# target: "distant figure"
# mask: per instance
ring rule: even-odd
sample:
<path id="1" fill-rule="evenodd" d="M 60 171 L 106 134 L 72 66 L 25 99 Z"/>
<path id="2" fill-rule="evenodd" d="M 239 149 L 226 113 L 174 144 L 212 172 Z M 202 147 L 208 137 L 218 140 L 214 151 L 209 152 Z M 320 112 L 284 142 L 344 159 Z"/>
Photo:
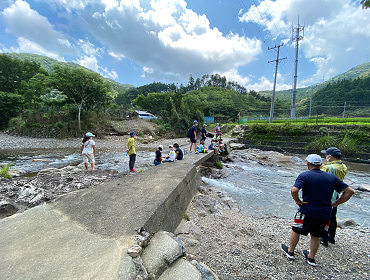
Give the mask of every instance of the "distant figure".
<path id="1" fill-rule="evenodd" d="M 130 136 L 127 142 L 127 149 L 126 151 L 130 158 L 129 161 L 129 170 L 133 172 L 135 172 L 134 165 L 135 165 L 136 157 L 135 143 L 134 138 L 136 134 L 133 130 L 131 133 L 130 131 Z"/>
<path id="2" fill-rule="evenodd" d="M 221 128 L 223 127 L 218 124 L 220 123 L 217 123 L 215 129 L 214 128 L 215 133 L 215 137 L 217 140 L 217 137 L 221 136 Z"/>
<path id="3" fill-rule="evenodd" d="M 86 170 L 89 170 L 88 162 L 89 163 L 90 161 L 91 165 L 91 169 L 94 170 L 95 168 L 95 159 L 96 153 L 95 142 L 91 139 L 96 136 L 94 135 L 90 132 L 87 132 L 82 141 L 81 152 L 81 153 Z"/>
<path id="4" fill-rule="evenodd" d="M 201 135 L 200 133 L 201 137 L 201 140 L 205 141 L 207 136 L 206 128 L 204 128 L 208 125 L 205 124 L 204 123 L 201 131 Z"/>
<path id="5" fill-rule="evenodd" d="M 175 160 L 182 160 L 183 158 L 183 151 L 180 149 L 178 144 L 177 143 L 173 143 L 175 144 L 173 145 L 176 150 L 175 151 Z"/>
<path id="6" fill-rule="evenodd" d="M 309 265 L 316 266 L 315 256 L 320 244 L 320 237 L 324 237 L 328 229 L 328 224 L 331 217 L 332 207 L 336 207 L 350 199 L 354 192 L 349 186 L 339 179 L 331 174 L 320 170 L 322 160 L 320 156 L 315 154 L 309 154 L 306 159 L 308 171 L 301 173 L 297 178 L 294 185 L 291 190 L 291 195 L 295 202 L 299 207 L 294 219 L 294 223 L 290 235 L 290 242 L 289 247 L 281 243 L 281 248 L 287 257 L 291 260 L 295 259 L 294 251 L 299 241 L 301 235 L 308 235 L 309 232 L 311 236 L 310 250 L 303 250 L 302 253 Z M 340 198 L 333 202 L 330 201 L 334 190 L 338 192 L 344 191 Z M 299 190 L 302 190 L 302 201 L 299 197 Z"/>
<path id="7" fill-rule="evenodd" d="M 208 146 L 208 150 L 213 150 L 215 154 L 218 153 L 219 153 L 219 149 L 217 141 L 218 140 L 212 139 L 210 145 Z"/>
<path id="8" fill-rule="evenodd" d="M 155 166 L 160 165 L 164 160 L 163 156 L 162 158 L 162 153 L 161 153 L 163 149 L 163 147 L 164 146 L 160 145 L 159 146 L 155 153 L 155 157 L 154 162 Z"/>
<path id="9" fill-rule="evenodd" d="M 165 162 L 174 162 L 176 158 L 176 155 L 172 145 L 169 145 L 169 153 L 165 158 Z"/>
<path id="10" fill-rule="evenodd" d="M 200 153 L 207 153 L 207 148 L 204 146 L 205 144 L 204 140 L 202 140 L 201 139 L 200 144 L 197 150 L 199 154 Z"/>
<path id="11" fill-rule="evenodd" d="M 331 147 L 326 150 L 322 150 L 321 153 L 326 154 L 327 165 L 321 166 L 321 170 L 328 172 L 334 175 L 343 181 L 347 173 L 347 166 L 341 161 L 342 153 L 337 147 Z M 332 207 L 332 214 L 329 227 L 328 234 L 320 239 L 320 241 L 323 246 L 328 247 L 328 242 L 335 244 L 335 237 L 337 226 L 337 221 L 336 217 L 337 213 L 337 207 Z M 332 202 L 338 199 L 339 193 L 334 190 L 332 197 Z"/>
<path id="12" fill-rule="evenodd" d="M 194 124 L 189 128 L 187 136 L 189 137 L 191 143 L 190 146 L 189 153 L 192 153 L 191 149 L 194 143 L 194 152 L 197 153 L 197 148 L 196 133 L 197 129 L 196 127 L 198 123 L 196 120 L 192 123 Z"/>

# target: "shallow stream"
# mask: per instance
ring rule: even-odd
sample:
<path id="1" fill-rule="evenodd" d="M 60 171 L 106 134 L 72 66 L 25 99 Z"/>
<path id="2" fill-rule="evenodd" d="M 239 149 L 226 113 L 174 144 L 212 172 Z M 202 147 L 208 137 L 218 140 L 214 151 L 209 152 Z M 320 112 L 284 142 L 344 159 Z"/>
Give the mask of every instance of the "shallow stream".
<path id="1" fill-rule="evenodd" d="M 281 167 L 264 165 L 251 161 L 245 162 L 237 161 L 224 166 L 231 175 L 224 179 L 214 179 L 202 178 L 211 185 L 222 188 L 237 200 L 243 212 L 249 215 L 264 216 L 273 216 L 291 218 L 297 208 L 289 192 L 299 173 L 306 171 L 306 164 L 297 156 L 298 161 L 281 163 Z M 81 164 L 81 156 L 77 149 L 64 148 L 54 149 L 0 150 L 0 163 L 12 163 L 11 168 L 23 171 L 25 176 L 32 176 L 42 169 L 51 168 L 60 168 L 70 165 L 76 165 Z M 338 219 L 352 219 L 361 225 L 370 226 L 370 193 L 360 192 L 362 194 L 353 196 L 347 203 L 339 206 L 338 213 Z M 123 152 L 116 149 L 99 149 L 96 159 L 96 166 L 100 169 L 110 169 L 120 171 L 128 171 L 128 157 Z M 353 185 L 370 183 L 370 165 L 350 163 L 346 163 L 349 169 L 345 182 Z M 144 168 L 153 166 L 154 151 L 138 149 L 137 156 L 136 169 Z"/>

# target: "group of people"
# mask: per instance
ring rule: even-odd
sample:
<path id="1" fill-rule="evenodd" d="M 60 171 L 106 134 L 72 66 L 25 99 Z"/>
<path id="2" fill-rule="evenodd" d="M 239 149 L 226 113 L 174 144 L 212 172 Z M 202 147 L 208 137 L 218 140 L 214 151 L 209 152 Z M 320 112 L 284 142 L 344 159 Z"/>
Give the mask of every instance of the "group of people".
<path id="1" fill-rule="evenodd" d="M 190 144 L 189 153 L 192 153 L 192 148 L 194 145 L 194 152 L 195 154 L 208 152 L 209 150 L 213 150 L 215 154 L 216 153 L 220 154 L 221 151 L 224 151 L 225 147 L 225 146 L 221 137 L 222 136 L 221 131 L 222 126 L 221 126 L 217 122 L 215 129 L 215 138 L 211 139 L 211 143 L 207 146 L 205 143 L 207 136 L 206 128 L 207 124 L 203 124 L 200 134 L 200 138 L 199 145 L 198 147 L 197 140 L 197 127 L 198 123 L 195 119 L 192 126 L 191 126 L 188 131 L 187 136 L 190 140 Z"/>
<path id="2" fill-rule="evenodd" d="M 95 161 L 96 153 L 95 142 L 92 138 L 96 136 L 90 132 L 85 134 L 85 135 L 82 141 L 81 152 L 82 157 L 86 170 L 89 170 L 89 161 L 91 165 L 91 170 L 95 170 Z M 176 160 L 182 160 L 184 155 L 178 144 L 174 143 L 173 145 L 169 145 L 169 152 L 167 156 L 162 156 L 163 145 L 160 145 L 155 153 L 156 155 L 154 161 L 155 167 L 163 162 L 173 162 Z M 135 172 L 134 166 L 136 161 L 135 138 L 136 132 L 132 131 L 128 140 L 127 141 L 127 146 L 126 155 L 129 156 L 129 171 Z"/>
<path id="3" fill-rule="evenodd" d="M 354 193 L 353 189 L 342 181 L 347 173 L 347 166 L 341 161 L 342 153 L 337 147 L 331 147 L 326 150 L 320 151 L 326 155 L 327 164 L 323 166 L 321 156 L 314 154 L 307 155 L 306 162 L 308 171 L 300 174 L 297 178 L 294 185 L 291 190 L 291 195 L 296 204 L 300 207 L 294 217 L 294 222 L 290 233 L 289 246 L 281 243 L 281 248 L 290 261 L 295 259 L 295 249 L 299 241 L 301 235 L 307 236 L 310 232 L 310 250 L 303 250 L 302 253 L 308 264 L 312 266 L 316 266 L 315 256 L 321 243 L 323 246 L 328 247 L 328 243 L 335 244 L 335 237 L 337 225 L 336 216 L 338 205 L 342 204 L 349 200 Z M 302 199 L 299 198 L 299 191 L 302 190 Z"/>

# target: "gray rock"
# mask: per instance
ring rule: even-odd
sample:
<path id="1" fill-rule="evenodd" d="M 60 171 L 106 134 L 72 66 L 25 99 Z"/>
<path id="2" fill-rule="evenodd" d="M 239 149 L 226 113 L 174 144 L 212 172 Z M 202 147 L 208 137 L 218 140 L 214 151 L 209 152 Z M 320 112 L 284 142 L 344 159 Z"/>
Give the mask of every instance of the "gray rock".
<path id="1" fill-rule="evenodd" d="M 180 280 L 178 279 L 185 280 L 201 280 L 201 274 L 197 268 L 184 259 L 180 258 L 159 277 L 158 280 Z"/>
<path id="2" fill-rule="evenodd" d="M 354 220 L 350 219 L 345 219 L 347 220 L 338 221 L 338 227 L 343 228 L 353 226 L 357 226 L 356 222 Z"/>
<path id="3" fill-rule="evenodd" d="M 142 251 L 142 247 L 138 245 L 135 245 L 131 246 L 131 247 L 127 249 L 127 254 L 133 258 L 135 258 L 139 256 Z"/>
<path id="4" fill-rule="evenodd" d="M 149 276 L 147 271 L 144 266 L 141 258 L 139 256 L 137 257 L 132 259 L 133 262 L 135 267 L 136 273 L 136 278 L 133 279 L 148 279 Z"/>
<path id="5" fill-rule="evenodd" d="M 172 262 L 177 258 L 184 254 L 184 250 L 176 240 L 172 238 L 172 234 L 165 232 L 157 232 L 153 237 L 148 245 L 143 252 L 141 257 L 146 268 L 149 274 L 153 274 L 159 276 L 166 270 L 170 262 Z"/>
<path id="6" fill-rule="evenodd" d="M 0 218 L 1 218 L 13 215 L 14 214 L 19 210 L 19 206 L 15 203 L 12 201 L 8 199 L 1 199 L 0 197 Z"/>
<path id="7" fill-rule="evenodd" d="M 201 194 L 197 196 L 195 201 L 194 203 L 195 207 L 201 210 L 203 210 L 203 212 L 203 213 L 207 214 L 222 214 L 222 207 L 220 203 L 214 198 L 209 196 L 206 196 Z M 202 211 L 200 211 L 199 214 L 201 214 L 202 212 Z"/>

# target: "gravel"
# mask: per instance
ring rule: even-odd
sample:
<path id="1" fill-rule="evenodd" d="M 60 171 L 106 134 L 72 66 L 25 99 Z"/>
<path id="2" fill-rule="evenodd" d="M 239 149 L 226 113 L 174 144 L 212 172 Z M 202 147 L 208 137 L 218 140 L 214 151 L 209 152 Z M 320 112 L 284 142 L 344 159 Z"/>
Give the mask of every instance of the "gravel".
<path id="1" fill-rule="evenodd" d="M 301 250 L 309 249 L 310 237 L 302 236 L 295 250 L 296 260 L 289 261 L 280 248 L 281 243 L 289 244 L 289 235 L 293 220 L 275 217 L 254 217 L 243 214 L 239 211 L 230 210 L 224 203 L 222 210 L 213 213 L 205 212 L 196 202 L 196 197 L 189 207 L 187 213 L 193 226 L 181 235 L 181 225 L 179 237 L 183 239 L 188 253 L 195 256 L 199 261 L 204 263 L 222 279 L 329 279 L 370 279 L 370 247 L 369 242 L 370 230 L 359 226 L 338 228 L 336 239 L 336 245 L 331 245 L 327 248 L 320 246 L 316 257 L 317 267 L 312 267 L 307 264 Z M 224 195 L 219 195 L 224 192 L 214 187 L 206 186 L 199 195 L 206 195 L 219 201 L 220 205 L 225 199 Z"/>

